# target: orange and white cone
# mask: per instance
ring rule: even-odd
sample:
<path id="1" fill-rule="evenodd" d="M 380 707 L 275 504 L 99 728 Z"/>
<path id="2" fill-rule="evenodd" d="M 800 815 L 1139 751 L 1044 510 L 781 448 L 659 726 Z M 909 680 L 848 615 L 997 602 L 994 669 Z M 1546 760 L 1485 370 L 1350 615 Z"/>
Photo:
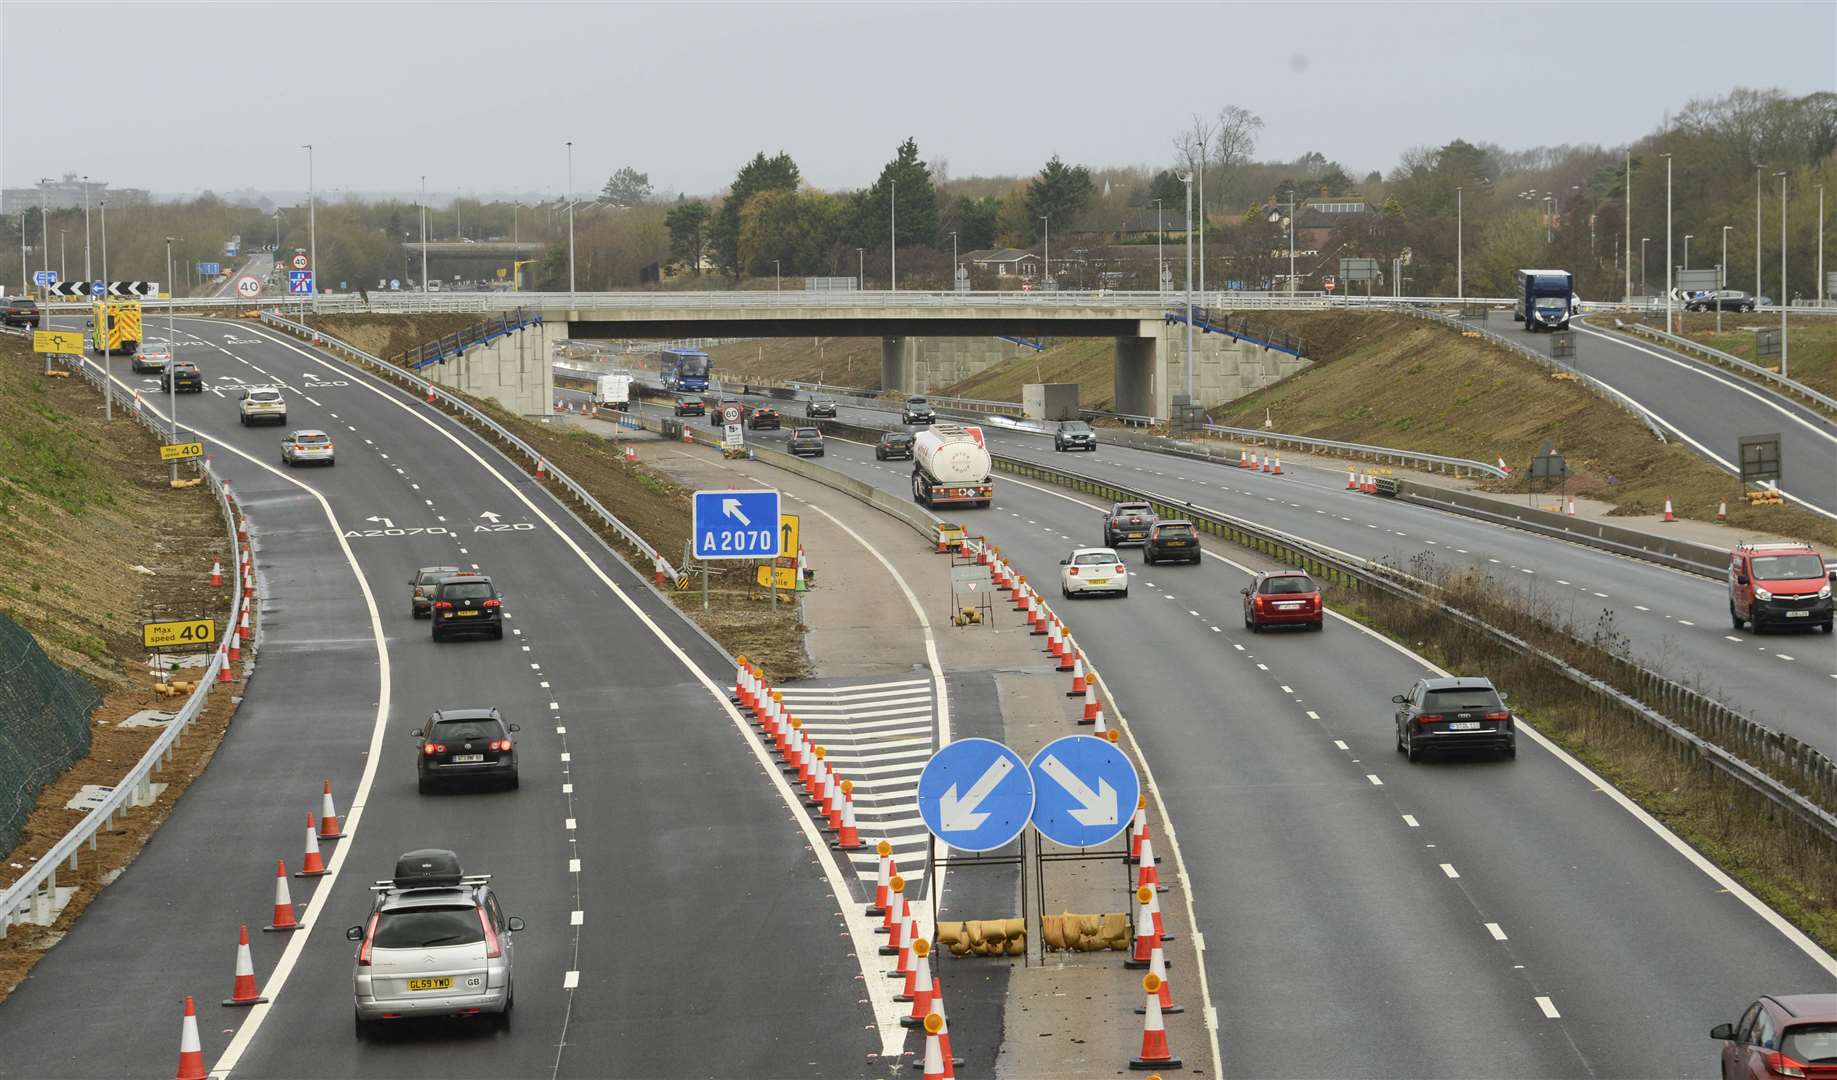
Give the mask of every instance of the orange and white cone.
<path id="1" fill-rule="evenodd" d="M 963 1062 L 953 1057 L 948 1022 L 948 1015 L 944 1000 L 944 993 L 939 973 L 934 972 L 933 981 L 932 1013 L 940 1017 L 942 1022 L 938 1033 L 945 1080 L 955 1080 L 955 1066 Z"/>
<path id="2" fill-rule="evenodd" d="M 207 1080 L 208 1074 L 205 1067 L 197 1023 L 193 998 L 187 995 L 184 1000 L 184 1011 L 181 1033 L 181 1043 L 176 1080 Z"/>
<path id="3" fill-rule="evenodd" d="M 232 996 L 221 1003 L 225 1006 L 247 1006 L 267 1002 L 268 998 L 260 995 L 253 968 L 247 925 L 240 927 L 240 937 L 236 960 Z"/>
<path id="4" fill-rule="evenodd" d="M 1067 630 L 1063 634 L 1062 650 L 1057 670 L 1061 672 L 1073 672 L 1076 667 L 1076 658 L 1081 655 Z"/>
<path id="5" fill-rule="evenodd" d="M 1047 620 L 1047 632 L 1044 650 L 1056 659 L 1063 651 L 1063 647 L 1058 620 L 1054 617 Z"/>
<path id="6" fill-rule="evenodd" d="M 1149 970 L 1161 983 L 1157 994 L 1160 1010 L 1163 1014 L 1184 1012 L 1184 1007 L 1173 1002 L 1166 971 L 1165 950 L 1158 942 L 1153 949 Z M 1146 1011 L 1146 1006 L 1136 1007 L 1136 1013 L 1143 1015 Z"/>
<path id="7" fill-rule="evenodd" d="M 1126 861 L 1130 863 L 1139 862 L 1142 842 L 1146 837 L 1148 832 L 1147 818 L 1145 808 L 1146 800 L 1145 795 L 1138 795 L 1138 804 L 1131 825 L 1130 853 Z"/>
<path id="8" fill-rule="evenodd" d="M 331 780 L 327 779 L 323 782 L 322 804 L 319 825 L 318 839 L 322 841 L 330 841 L 342 838 L 343 834 L 333 799 Z"/>
<path id="9" fill-rule="evenodd" d="M 227 654 L 228 660 L 232 663 L 240 661 L 240 639 L 236 634 L 231 634 L 228 639 L 227 646 Z M 227 678 L 221 681 L 229 681 Z"/>
<path id="10" fill-rule="evenodd" d="M 426 402 L 430 404 L 435 403 L 436 397 L 434 386 L 431 383 L 427 385 Z"/>
<path id="11" fill-rule="evenodd" d="M 301 925 L 296 918 L 288 887 L 284 860 L 277 860 L 277 871 L 273 917 L 273 923 L 263 928 L 265 932 L 289 932 L 301 929 Z"/>
<path id="12" fill-rule="evenodd" d="M 939 1014 L 934 1012 L 926 1016 L 922 1026 L 926 1033 L 922 1080 L 945 1080 L 948 1075 L 946 1071 L 946 1060 L 942 1051 L 940 1035 L 944 1025 L 943 1017 Z"/>
<path id="13" fill-rule="evenodd" d="M 1096 695 L 1094 673 L 1087 673 L 1084 688 L 1083 715 L 1079 721 L 1080 725 L 1096 724 L 1100 708 Z"/>
<path id="14" fill-rule="evenodd" d="M 1675 518 L 1671 501 L 1668 496 L 1665 501 L 1664 509 L 1662 519 L 1663 522 L 1674 522 Z"/>
<path id="15" fill-rule="evenodd" d="M 746 707 L 751 709 L 751 702 L 748 681 L 748 662 L 742 654 L 736 658 L 736 674 L 732 699 Z"/>
<path id="16" fill-rule="evenodd" d="M 1152 838 L 1145 836 L 1142 843 L 1139 859 L 1137 887 L 1148 886 L 1159 887 L 1160 883 L 1153 850 Z"/>
<path id="17" fill-rule="evenodd" d="M 1134 925 L 1135 937 L 1133 955 L 1124 961 L 1127 968 L 1144 969 L 1149 967 L 1152 959 L 1151 952 L 1161 945 L 1148 904 L 1153 895 L 1153 887 L 1143 886 L 1136 890 L 1134 897 L 1137 903 Z"/>
<path id="18" fill-rule="evenodd" d="M 1174 935 L 1165 929 L 1164 921 L 1156 890 L 1150 889 L 1146 903 L 1148 909 L 1156 938 L 1163 943 L 1174 939 Z M 1136 897 L 1141 898 L 1139 889 Z"/>
<path id="19" fill-rule="evenodd" d="M 1158 995 L 1163 981 L 1151 972 L 1143 977 L 1142 986 L 1146 995 L 1142 1050 L 1140 1056 L 1129 1060 L 1131 1070 L 1177 1069 L 1182 1067 L 1182 1060 L 1172 1055 L 1167 1038 Z"/>
<path id="20" fill-rule="evenodd" d="M 1727 521 L 1727 507 L 1726 500 L 1721 500 L 1719 504 L 1715 520 L 1722 521 Z"/>
<path id="21" fill-rule="evenodd" d="M 888 903 L 884 906 L 881 926 L 876 928 L 876 933 L 885 933 L 890 935 L 888 944 L 880 947 L 880 955 L 897 955 L 899 951 L 897 927 L 902 917 L 904 878 L 895 870 L 889 882 Z"/>
<path id="22" fill-rule="evenodd" d="M 1566 512 L 1567 516 L 1574 517 L 1576 514 L 1575 503 L 1572 495 L 1567 497 L 1566 502 Z"/>
<path id="23" fill-rule="evenodd" d="M 319 846 L 313 814 L 307 813 L 305 848 L 301 870 L 293 876 L 304 878 L 323 876 L 327 873 Z"/>
<path id="24" fill-rule="evenodd" d="M 1283 472 L 1279 454 L 1274 457 L 1274 464 L 1272 470 L 1272 474 L 1277 475 L 1281 475 Z"/>
<path id="25" fill-rule="evenodd" d="M 1498 456 L 1497 461 L 1498 467 L 1509 476 L 1511 475 L 1511 469 L 1505 462 L 1502 456 Z"/>
<path id="26" fill-rule="evenodd" d="M 1110 729 L 1107 728 L 1104 712 L 1100 705 L 1096 712 L 1093 722 L 1093 728 L 1092 735 L 1099 738 L 1106 738 L 1113 743 L 1117 741 Z"/>
<path id="27" fill-rule="evenodd" d="M 852 798 L 853 781 L 844 781 L 842 786 L 840 826 L 833 846 L 842 850 L 853 850 L 861 846 L 856 815 Z"/>
<path id="28" fill-rule="evenodd" d="M 920 942 L 917 916 L 909 913 L 904 921 L 905 938 L 895 966 L 885 973 L 887 977 L 904 980 L 904 988 L 893 997 L 896 1002 L 911 1003 L 916 985 L 916 968 L 920 965 L 915 958 L 914 946 Z"/>
<path id="29" fill-rule="evenodd" d="M 624 461 L 627 463 L 636 463 L 638 459 L 636 451 L 634 446 L 627 444 L 624 449 Z"/>
<path id="30" fill-rule="evenodd" d="M 237 634 L 240 639 L 245 641 L 249 638 L 251 630 L 248 608 L 245 606 L 241 611 Z"/>
<path id="31" fill-rule="evenodd" d="M 1358 485 L 1356 478 L 1356 470 L 1349 465 L 1346 490 L 1358 490 Z"/>
<path id="32" fill-rule="evenodd" d="M 1081 649 L 1074 649 L 1072 671 L 1073 675 L 1071 688 L 1065 696 L 1074 698 L 1083 697 L 1086 691 L 1086 677 L 1083 657 Z"/>
<path id="33" fill-rule="evenodd" d="M 539 480 L 546 478 L 546 462 L 544 458 L 539 455 L 536 467 L 535 478 Z"/>
<path id="34" fill-rule="evenodd" d="M 223 660 L 218 669 L 218 683 L 229 683 L 233 681 L 231 666 L 236 657 L 232 650 L 225 649 L 223 653 Z"/>
<path id="35" fill-rule="evenodd" d="M 213 588 L 221 587 L 222 583 L 222 569 L 220 561 L 214 561 L 210 577 L 210 583 Z"/>
<path id="36" fill-rule="evenodd" d="M 913 943 L 915 977 L 911 1012 L 901 1020 L 902 1026 L 911 1027 L 922 1027 L 931 1011 L 931 1001 L 933 994 L 931 963 L 928 958 L 929 942 L 922 938 Z"/>
<path id="37" fill-rule="evenodd" d="M 875 896 L 873 902 L 865 909 L 868 916 L 884 916 L 888 907 L 890 890 L 889 885 L 892 874 L 891 865 L 891 845 L 884 839 L 877 842 L 875 849 L 878 859 Z"/>

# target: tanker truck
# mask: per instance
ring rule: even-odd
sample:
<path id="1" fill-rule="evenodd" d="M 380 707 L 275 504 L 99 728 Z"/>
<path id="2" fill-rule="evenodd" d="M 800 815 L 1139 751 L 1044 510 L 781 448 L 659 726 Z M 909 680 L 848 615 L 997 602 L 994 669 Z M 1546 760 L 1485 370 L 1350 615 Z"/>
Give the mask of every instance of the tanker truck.
<path id="1" fill-rule="evenodd" d="M 916 433 L 914 441 L 912 487 L 914 500 L 925 507 L 956 506 L 986 508 L 991 504 L 993 493 L 990 456 L 980 427 L 939 424 Z"/>

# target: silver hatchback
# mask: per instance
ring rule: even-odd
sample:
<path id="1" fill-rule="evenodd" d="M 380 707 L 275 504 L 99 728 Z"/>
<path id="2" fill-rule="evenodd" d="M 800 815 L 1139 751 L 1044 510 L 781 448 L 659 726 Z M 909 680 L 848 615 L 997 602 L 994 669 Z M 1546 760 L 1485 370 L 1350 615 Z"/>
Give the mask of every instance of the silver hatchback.
<path id="1" fill-rule="evenodd" d="M 402 855 L 394 879 L 375 883 L 376 901 L 366 924 L 347 929 L 347 939 L 358 943 L 354 976 L 355 1035 L 366 1039 L 378 1021 L 433 1016 L 491 1016 L 500 1030 L 508 1030 L 514 1001 L 514 935 L 525 927 L 521 917 L 505 917 L 487 875 L 464 875 L 453 852 L 426 848 Z"/>
<path id="2" fill-rule="evenodd" d="M 318 463 L 330 466 L 335 465 L 334 446 L 330 435 L 324 431 L 309 429 L 300 429 L 292 432 L 282 440 L 281 463 L 291 466 L 306 463 Z"/>

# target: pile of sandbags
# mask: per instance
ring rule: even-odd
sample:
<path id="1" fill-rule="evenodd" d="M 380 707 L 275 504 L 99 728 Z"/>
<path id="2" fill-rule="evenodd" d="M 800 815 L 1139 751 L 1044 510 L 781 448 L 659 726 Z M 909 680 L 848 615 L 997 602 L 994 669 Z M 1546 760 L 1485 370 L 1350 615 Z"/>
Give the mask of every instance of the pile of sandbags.
<path id="1" fill-rule="evenodd" d="M 1066 913 L 1056 916 L 1042 915 L 1042 929 L 1045 950 L 1085 951 L 1128 950 L 1130 943 L 1129 921 L 1126 913 L 1075 914 Z"/>
<path id="2" fill-rule="evenodd" d="M 1021 956 L 1025 954 L 1027 937 L 1024 920 L 1020 918 L 988 920 L 940 921 L 937 926 L 937 942 L 947 947 L 953 956 Z"/>

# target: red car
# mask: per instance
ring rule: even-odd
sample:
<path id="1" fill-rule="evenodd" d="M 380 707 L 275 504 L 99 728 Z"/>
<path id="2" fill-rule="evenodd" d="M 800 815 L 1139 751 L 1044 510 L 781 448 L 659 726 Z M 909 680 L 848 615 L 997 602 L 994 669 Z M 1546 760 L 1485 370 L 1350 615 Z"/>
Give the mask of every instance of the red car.
<path id="1" fill-rule="evenodd" d="M 1747 1008 L 1736 1023 L 1717 1024 L 1710 1037 L 1726 1042 L 1721 1051 L 1721 1076 L 1726 1080 L 1772 1080 L 1789 1077 L 1813 1080 L 1837 1078 L 1837 993 L 1762 996 Z"/>
<path id="2" fill-rule="evenodd" d="M 1253 632 L 1259 632 L 1267 626 L 1299 625 L 1318 631 L 1324 626 L 1324 608 L 1319 588 L 1305 572 L 1294 570 L 1258 572 L 1250 586 L 1242 590 L 1244 625 Z"/>

